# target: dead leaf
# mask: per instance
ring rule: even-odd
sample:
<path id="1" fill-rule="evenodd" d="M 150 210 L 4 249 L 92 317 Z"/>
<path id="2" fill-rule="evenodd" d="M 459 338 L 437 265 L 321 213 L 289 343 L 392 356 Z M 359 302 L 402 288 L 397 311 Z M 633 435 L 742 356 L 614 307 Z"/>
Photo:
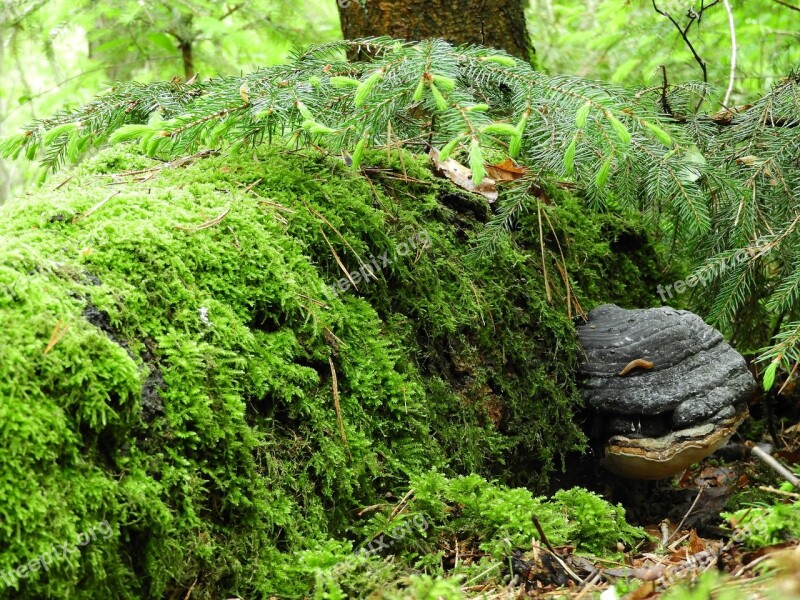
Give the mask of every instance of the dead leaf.
<path id="1" fill-rule="evenodd" d="M 465 190 L 483 195 L 491 204 L 498 199 L 498 193 L 495 186 L 495 180 L 488 177 L 485 177 L 479 186 L 475 186 L 472 177 L 471 170 L 450 157 L 444 161 L 439 161 L 439 151 L 433 148 L 429 154 L 437 170 L 455 184 Z"/>
<path id="2" fill-rule="evenodd" d="M 706 550 L 706 544 L 704 540 L 698 536 L 695 529 L 691 529 L 689 536 L 689 547 L 692 554 L 697 554 Z"/>
<path id="3" fill-rule="evenodd" d="M 504 181 L 513 181 L 523 177 L 528 172 L 526 168 L 518 165 L 510 158 L 508 158 L 501 163 L 486 166 L 486 171 L 489 176 L 497 182 Z"/>

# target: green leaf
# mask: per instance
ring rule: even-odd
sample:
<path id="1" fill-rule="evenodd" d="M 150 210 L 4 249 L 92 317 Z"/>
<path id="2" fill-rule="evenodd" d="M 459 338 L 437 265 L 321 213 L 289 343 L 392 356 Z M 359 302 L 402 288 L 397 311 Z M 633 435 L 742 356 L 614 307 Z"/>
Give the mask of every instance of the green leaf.
<path id="1" fill-rule="evenodd" d="M 360 83 L 356 91 L 354 98 L 354 104 L 357 108 L 363 106 L 369 94 L 383 77 L 384 72 L 382 68 L 373 73 L 365 80 Z"/>
<path id="2" fill-rule="evenodd" d="M 170 138 L 165 136 L 160 135 L 156 135 L 149 141 L 146 148 L 146 152 L 147 156 L 153 157 L 159 150 L 162 145 Z"/>
<path id="3" fill-rule="evenodd" d="M 312 114 L 305 104 L 302 101 L 296 100 L 295 105 L 298 110 L 303 118 L 308 121 L 313 121 L 314 119 Z"/>
<path id="4" fill-rule="evenodd" d="M 497 55 L 479 58 L 482 61 L 489 62 L 497 64 L 503 66 L 508 67 L 512 67 L 516 65 L 515 60 L 509 56 Z"/>
<path id="5" fill-rule="evenodd" d="M 488 104 L 482 103 L 478 103 L 480 104 L 475 104 L 466 108 L 467 112 L 484 112 L 488 111 L 489 108 Z"/>
<path id="6" fill-rule="evenodd" d="M 611 164 L 613 155 L 609 155 L 603 163 L 600 168 L 595 177 L 595 184 L 598 189 L 603 188 L 607 181 L 610 171 Z"/>
<path id="7" fill-rule="evenodd" d="M 658 141 L 668 148 L 672 148 L 673 144 L 673 141 L 670 135 L 664 130 L 657 125 L 645 120 L 641 120 L 642 124 L 649 130 L 651 131 Z"/>
<path id="8" fill-rule="evenodd" d="M 0 157 L 16 159 L 26 139 L 25 134 L 20 134 L 14 135 L 8 137 L 0 143 Z"/>
<path id="9" fill-rule="evenodd" d="M 336 132 L 338 130 L 323 125 L 318 123 L 315 123 L 308 128 L 311 133 L 320 134 L 331 134 Z"/>
<path id="10" fill-rule="evenodd" d="M 66 155 L 68 160 L 73 163 L 77 162 L 81 152 L 80 147 L 80 142 L 85 138 L 81 136 L 79 128 L 75 128 L 71 134 L 66 149 Z"/>
<path id="11" fill-rule="evenodd" d="M 455 79 L 449 77 L 438 75 L 433 75 L 433 81 L 442 89 L 447 91 L 451 91 L 455 89 L 456 83 Z"/>
<path id="12" fill-rule="evenodd" d="M 335 88 L 355 88 L 359 87 L 361 83 L 359 80 L 347 77 L 339 76 L 333 76 L 329 78 L 330 84 Z"/>
<path id="13" fill-rule="evenodd" d="M 620 141 L 625 144 L 629 144 L 631 140 L 631 134 L 622 122 L 615 117 L 608 111 L 606 111 L 605 116 L 610 123 Z"/>
<path id="14" fill-rule="evenodd" d="M 581 106 L 578 110 L 576 114 L 576 126 L 581 129 L 585 127 L 587 122 L 588 116 L 592 105 L 591 101 L 587 101 L 586 103 Z"/>
<path id="15" fill-rule="evenodd" d="M 483 127 L 481 132 L 488 134 L 492 134 L 510 136 L 517 136 L 518 134 L 517 128 L 515 126 L 505 123 L 493 123 Z"/>
<path id="16" fill-rule="evenodd" d="M 464 137 L 463 133 L 462 135 L 458 136 L 446 144 L 442 149 L 440 153 L 439 160 L 443 162 L 447 160 L 450 156 L 458 144 Z"/>
<path id="17" fill-rule="evenodd" d="M 522 136 L 517 132 L 511 139 L 509 145 L 509 150 L 508 152 L 510 157 L 514 158 L 518 157 L 521 150 L 522 140 Z"/>
<path id="18" fill-rule="evenodd" d="M 422 100 L 424 92 L 425 78 L 421 77 L 412 97 L 413 101 L 418 102 Z"/>
<path id="19" fill-rule="evenodd" d="M 780 361 L 775 358 L 765 370 L 763 376 L 763 387 L 764 391 L 769 391 L 772 387 L 774 383 L 775 378 L 778 365 Z"/>
<path id="20" fill-rule="evenodd" d="M 528 118 L 528 112 L 526 111 L 523 115 L 516 127 L 517 131 L 520 136 L 524 133 L 525 128 L 527 124 Z"/>
<path id="21" fill-rule="evenodd" d="M 360 139 L 356 146 L 352 155 L 352 167 L 354 170 L 358 170 L 362 159 L 366 143 L 368 139 L 366 135 Z"/>
<path id="22" fill-rule="evenodd" d="M 156 46 L 164 50 L 170 54 L 176 53 L 177 49 L 175 40 L 164 33 L 160 32 L 152 32 L 147 35 L 148 40 Z"/>
<path id="23" fill-rule="evenodd" d="M 109 136 L 109 143 L 114 144 L 131 141 L 142 137 L 148 134 L 152 135 L 156 132 L 151 126 L 139 124 L 128 124 L 117 129 Z"/>
<path id="24" fill-rule="evenodd" d="M 577 133 L 572 139 L 565 152 L 563 161 L 566 173 L 570 176 L 574 171 L 574 161 L 576 148 L 577 138 Z"/>
<path id="25" fill-rule="evenodd" d="M 477 139 L 473 138 L 470 146 L 469 163 L 472 174 L 472 180 L 475 186 L 478 186 L 486 176 L 486 172 L 484 166 L 484 157 L 483 152 Z"/>
<path id="26" fill-rule="evenodd" d="M 25 150 L 25 155 L 27 159 L 31 161 L 34 160 L 37 151 L 39 147 L 38 143 L 33 142 L 28 145 Z"/>
<path id="27" fill-rule="evenodd" d="M 431 92 L 437 107 L 440 110 L 446 110 L 448 107 L 448 103 L 447 101 L 438 89 L 435 84 L 431 83 L 430 86 Z"/>
<path id="28" fill-rule="evenodd" d="M 52 144 L 58 138 L 65 134 L 69 134 L 77 127 L 77 123 L 64 123 L 66 124 L 57 125 L 46 132 L 43 137 L 43 145 L 48 146 Z"/>

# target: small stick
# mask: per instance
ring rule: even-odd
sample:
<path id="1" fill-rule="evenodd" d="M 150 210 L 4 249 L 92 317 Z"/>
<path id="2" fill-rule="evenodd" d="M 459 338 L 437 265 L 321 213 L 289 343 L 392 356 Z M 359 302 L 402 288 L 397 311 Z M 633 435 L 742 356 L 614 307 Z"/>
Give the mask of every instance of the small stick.
<path id="1" fill-rule="evenodd" d="M 769 486 L 759 486 L 760 490 L 797 499 L 800 499 L 800 494 L 792 492 L 788 492 L 780 489 Z"/>
<path id="2" fill-rule="evenodd" d="M 388 522 L 395 518 L 398 514 L 404 510 L 410 497 L 414 494 L 415 490 L 412 488 L 408 490 L 408 491 L 400 501 L 395 507 L 392 512 L 388 520 Z"/>
<path id="3" fill-rule="evenodd" d="M 329 356 L 329 362 L 332 378 L 332 385 L 334 404 L 338 424 L 342 441 L 349 459 L 352 461 L 352 457 L 344 428 L 343 420 L 339 397 L 337 378 L 332 356 Z"/>
<path id="4" fill-rule="evenodd" d="M 745 446 L 749 448 L 754 455 L 792 484 L 796 488 L 800 489 L 800 480 L 788 469 L 779 462 L 772 456 L 750 441 L 745 442 Z"/>
<path id="5" fill-rule="evenodd" d="M 263 180 L 263 178 L 259 178 L 245 188 L 244 193 L 248 193 L 249 192 Z"/>
<path id="6" fill-rule="evenodd" d="M 232 207 L 228 207 L 225 211 L 218 216 L 206 222 L 194 227 L 177 226 L 177 228 L 186 231 L 190 232 L 194 232 L 209 228 L 220 223 L 227 215 L 230 211 Z"/>
<path id="7" fill-rule="evenodd" d="M 358 289 L 355 283 L 344 265 L 325 234 L 323 230 L 320 227 L 320 232 L 325 240 L 331 251 L 337 264 L 350 282 L 355 290 L 358 291 Z"/>
<path id="8" fill-rule="evenodd" d="M 119 190 L 112 193 L 85 212 L 79 215 L 75 216 L 72 220 L 73 224 L 77 223 L 92 214 L 99 209 L 112 198 L 122 192 L 120 192 Z"/>
<path id="9" fill-rule="evenodd" d="M 60 183 L 54 188 L 54 190 L 58 190 L 62 188 L 65 184 L 72 180 L 74 176 L 69 176 Z"/>
<path id="10" fill-rule="evenodd" d="M 70 326 L 68 325 L 64 325 L 62 319 L 59 319 L 52 333 L 49 341 L 43 353 L 48 354 L 55 346 L 66 334 Z"/>
<path id="11" fill-rule="evenodd" d="M 547 549 L 553 557 L 574 580 L 579 583 L 583 583 L 583 579 L 578 576 L 570 568 L 560 557 L 546 536 L 536 515 L 532 515 L 532 520 L 535 527 Z"/>
<path id="12" fill-rule="evenodd" d="M 690 507 L 672 534 L 669 539 L 668 537 L 667 544 L 681 528 L 684 524 L 696 505 L 703 493 L 704 488 L 700 487 L 698 493 L 695 498 Z"/>

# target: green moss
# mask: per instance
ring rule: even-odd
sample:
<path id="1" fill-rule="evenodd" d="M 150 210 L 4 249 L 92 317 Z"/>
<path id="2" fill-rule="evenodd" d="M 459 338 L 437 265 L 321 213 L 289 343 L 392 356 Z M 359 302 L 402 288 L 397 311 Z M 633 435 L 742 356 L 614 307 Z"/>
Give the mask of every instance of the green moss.
<path id="1" fill-rule="evenodd" d="M 0 583 L 14 597 L 138 598 L 183 595 L 193 585 L 192 598 L 270 595 L 301 597 L 314 585 L 316 551 L 343 557 L 359 533 L 352 513 L 405 489 L 410 478 L 435 468 L 452 473 L 477 472 L 509 482 L 542 484 L 562 453 L 583 443 L 571 414 L 579 399 L 571 375 L 577 356 L 573 326 L 558 298 L 564 287 L 551 272 L 554 300 L 547 300 L 538 241 L 526 220 L 491 260 L 475 263 L 464 260 L 481 222 L 445 201 L 464 194 L 432 176 L 423 161 L 408 155 L 369 182 L 334 160 L 267 149 L 236 159 L 213 156 L 183 167 L 112 176 L 114 171 L 154 169 L 160 164 L 124 150 L 107 151 L 73 173 L 72 180 L 17 199 L 0 208 L 0 444 L 4 449 L 0 511 L 0 571 L 7 573 L 107 521 L 111 530 L 43 570 Z M 631 298 L 642 300 L 646 290 L 607 277 L 621 263 L 606 237 L 609 223 L 593 224 L 575 201 L 566 196 L 551 210 L 555 232 L 566 252 L 566 267 L 585 306 L 637 290 Z M 377 279 L 342 292 L 331 287 L 343 278 L 339 261 L 355 274 L 360 258 L 378 262 Z M 334 400 L 332 361 L 347 444 L 341 438 Z M 641 262 L 633 252 L 622 277 L 637 279 Z M 546 269 L 554 269 L 555 246 L 548 239 Z M 614 217 L 616 231 L 637 231 Z"/>

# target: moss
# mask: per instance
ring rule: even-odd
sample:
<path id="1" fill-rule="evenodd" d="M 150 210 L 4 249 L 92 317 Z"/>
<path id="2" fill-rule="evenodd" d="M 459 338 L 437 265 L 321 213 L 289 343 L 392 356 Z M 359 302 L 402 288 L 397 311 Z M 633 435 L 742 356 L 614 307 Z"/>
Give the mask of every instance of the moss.
<path id="1" fill-rule="evenodd" d="M 526 221 L 489 262 L 465 260 L 481 221 L 440 201 L 461 193 L 433 177 L 422 161 L 408 155 L 367 182 L 335 160 L 266 149 L 240 158 L 210 157 L 181 168 L 156 169 L 160 164 L 124 150 L 107 151 L 74 172 L 71 181 L 18 198 L 0 208 L 0 444 L 5 450 L 0 528 L 0 571 L 6 573 L 108 522 L 110 531 L 41 570 L 1 582 L 14 597 L 138 598 L 182 595 L 193 585 L 192 598 L 307 594 L 315 573 L 297 558 L 324 548 L 344 556 L 354 532 L 353 511 L 406 488 L 409 478 L 434 468 L 453 473 L 479 472 L 509 482 L 542 484 L 561 453 L 581 445 L 583 436 L 571 420 L 578 397 L 571 376 L 577 353 L 572 323 L 557 300 L 547 301 L 538 244 Z M 585 305 L 612 299 L 631 288 L 596 268 L 620 268 L 605 235 L 611 225 L 589 222 L 578 203 L 566 196 L 552 211 L 556 235 L 567 250 L 566 265 Z M 376 279 L 342 291 L 340 262 L 356 279 L 359 259 L 373 265 Z M 633 254 L 622 277 L 636 279 L 641 261 Z M 346 441 L 339 433 L 332 363 Z M 637 229 L 612 218 L 618 232 Z M 157 169 L 120 176 L 119 170 Z"/>

